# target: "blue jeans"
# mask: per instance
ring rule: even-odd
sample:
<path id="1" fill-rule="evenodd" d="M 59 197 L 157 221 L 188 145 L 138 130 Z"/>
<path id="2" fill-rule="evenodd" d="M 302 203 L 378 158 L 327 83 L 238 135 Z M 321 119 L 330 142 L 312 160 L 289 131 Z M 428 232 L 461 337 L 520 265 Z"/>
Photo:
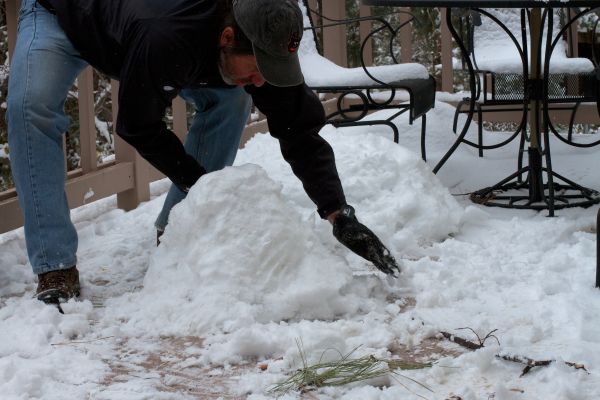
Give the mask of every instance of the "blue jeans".
<path id="1" fill-rule="evenodd" d="M 8 137 L 12 172 L 21 208 L 24 214 L 27 250 L 34 273 L 38 274 L 59 269 L 64 269 L 75 265 L 78 240 L 76 230 L 70 219 L 70 214 L 64 187 L 66 170 L 63 149 L 63 135 L 69 125 L 69 120 L 63 110 L 66 97 L 76 77 L 86 65 L 58 25 L 56 18 L 33 0 L 23 0 L 19 16 L 17 40 L 10 71 L 7 104 Z"/>
<path id="2" fill-rule="evenodd" d="M 25 220 L 25 233 L 29 259 L 35 274 L 69 268 L 77 263 L 76 255 L 78 242 L 76 230 L 70 218 L 70 212 L 64 188 L 66 174 L 63 147 L 63 134 L 67 131 L 69 120 L 64 111 L 64 105 L 68 92 L 77 76 L 87 65 L 57 23 L 56 17 L 48 12 L 34 0 L 23 0 L 19 16 L 17 41 L 11 64 L 7 104 L 7 117 L 11 166 L 20 204 Z M 247 95 L 239 89 L 221 89 L 205 90 L 201 92 L 227 92 L 224 98 L 206 95 L 204 104 L 200 95 L 192 96 L 198 91 L 194 91 L 187 97 L 196 99 L 196 107 L 209 113 L 205 119 L 206 129 L 196 134 L 198 146 L 220 139 L 211 129 L 223 129 L 217 118 L 211 116 L 210 101 L 217 102 L 222 100 L 233 101 L 234 97 L 240 98 L 239 102 L 229 108 L 226 118 L 222 104 L 212 108 L 220 111 L 219 118 L 241 120 L 246 121 L 249 100 Z M 243 123 L 237 134 L 235 149 L 226 149 L 227 160 L 236 154 Z M 203 154 L 196 148 L 197 153 L 202 160 Z"/>
<path id="3" fill-rule="evenodd" d="M 216 171 L 233 164 L 240 142 L 242 132 L 249 115 L 251 103 L 250 97 L 242 88 L 228 89 L 206 89 L 195 90 L 187 89 L 181 91 L 180 96 L 194 105 L 196 112 L 184 144 L 187 153 L 191 155 L 209 172 Z M 166 227 L 171 209 L 187 195 L 172 184 L 162 209 L 155 223 L 157 230 L 163 231 Z"/>

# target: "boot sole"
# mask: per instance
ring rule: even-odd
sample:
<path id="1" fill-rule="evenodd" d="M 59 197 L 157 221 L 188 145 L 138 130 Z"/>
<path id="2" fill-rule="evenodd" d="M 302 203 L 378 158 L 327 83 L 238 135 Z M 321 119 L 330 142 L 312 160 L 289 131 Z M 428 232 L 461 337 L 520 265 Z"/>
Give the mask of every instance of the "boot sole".
<path id="1" fill-rule="evenodd" d="M 75 298 L 80 296 L 80 288 L 76 288 L 73 294 L 69 296 L 65 291 L 58 289 L 49 289 L 36 294 L 37 299 L 47 304 L 58 304 L 66 302 L 71 298 Z"/>

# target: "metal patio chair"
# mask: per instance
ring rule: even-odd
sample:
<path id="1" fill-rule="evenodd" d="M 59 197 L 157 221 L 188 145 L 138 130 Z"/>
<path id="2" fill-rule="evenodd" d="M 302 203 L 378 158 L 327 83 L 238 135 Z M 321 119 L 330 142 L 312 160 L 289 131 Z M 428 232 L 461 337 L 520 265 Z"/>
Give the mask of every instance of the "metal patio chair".
<path id="1" fill-rule="evenodd" d="M 474 105 L 477 116 L 477 143 L 464 139 L 465 143 L 478 149 L 479 157 L 483 156 L 483 150 L 499 148 L 515 139 L 527 125 L 529 99 L 527 93 L 531 88 L 525 90 L 523 70 L 524 61 L 528 53 L 527 31 L 523 31 L 521 27 L 526 26 L 528 15 L 522 10 L 504 9 L 500 10 L 487 9 L 479 11 L 468 10 L 459 15 L 457 24 L 475 69 L 476 77 L 476 97 Z M 566 137 L 560 133 L 548 118 L 549 129 L 562 141 L 573 146 L 588 147 L 598 144 L 600 141 L 582 144 L 574 141 L 572 133 L 575 117 L 581 102 L 597 102 L 597 65 L 587 58 L 572 58 L 567 56 L 567 43 L 562 37 L 569 26 L 561 28 L 557 17 L 553 15 L 553 34 L 559 38 L 554 44 L 552 58 L 548 67 L 548 102 L 550 111 L 566 110 L 571 113 L 569 128 Z M 515 131 L 506 139 L 495 144 L 483 145 L 483 112 L 522 112 L 522 117 Z M 452 130 L 456 133 L 458 116 L 467 113 L 471 98 L 465 98 L 457 105 Z M 520 145 L 522 149 L 527 136 L 523 133 Z M 519 165 L 523 162 L 520 156 Z"/>
<path id="2" fill-rule="evenodd" d="M 415 63 L 398 63 L 394 51 L 394 42 L 399 30 L 408 23 L 395 27 L 383 18 L 371 17 L 356 18 L 344 20 L 334 20 L 323 17 L 327 23 L 322 26 L 315 26 L 306 0 L 299 0 L 300 5 L 305 17 L 305 30 L 299 52 L 303 72 L 307 85 L 318 93 L 334 94 L 338 96 L 336 110 L 327 116 L 327 122 L 337 127 L 383 125 L 390 127 L 393 132 L 395 143 L 399 142 L 399 131 L 393 120 L 408 111 L 409 124 L 421 117 L 421 158 L 426 161 L 425 137 L 426 131 L 426 114 L 435 104 L 435 81 L 423 65 Z M 361 44 L 361 68 L 343 68 L 319 54 L 315 30 L 332 26 L 345 25 L 367 20 L 372 21 L 380 26 L 375 27 Z M 389 54 L 395 64 L 379 66 L 366 66 L 363 53 L 367 43 L 375 34 L 386 30 L 390 33 Z M 369 112 L 384 109 L 396 110 L 392 115 L 384 119 L 362 120 Z M 388 91 L 386 100 L 377 99 L 376 92 Z M 397 97 L 400 92 L 408 93 L 407 101 L 400 102 Z"/>

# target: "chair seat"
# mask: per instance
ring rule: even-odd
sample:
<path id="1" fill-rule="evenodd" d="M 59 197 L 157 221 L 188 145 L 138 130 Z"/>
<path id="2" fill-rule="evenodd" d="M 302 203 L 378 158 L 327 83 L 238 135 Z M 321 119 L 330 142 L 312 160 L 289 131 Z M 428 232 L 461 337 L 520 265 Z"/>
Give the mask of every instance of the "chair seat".
<path id="1" fill-rule="evenodd" d="M 342 67 L 317 54 L 305 53 L 300 56 L 301 67 L 308 87 L 329 87 L 333 86 L 342 87 L 380 87 L 380 85 L 373 81 L 365 72 L 362 68 L 348 68 Z M 429 74 L 425 66 L 415 63 L 404 63 L 402 64 L 388 65 L 368 67 L 369 73 L 379 80 L 388 83 L 396 82 L 404 80 L 418 79 L 429 80 Z"/>
<path id="2" fill-rule="evenodd" d="M 550 73 L 548 79 L 548 89 L 547 98 L 550 103 L 572 102 L 595 101 L 597 97 L 597 85 L 598 83 L 596 71 L 582 73 Z M 493 73 L 493 80 L 492 91 L 488 92 L 476 99 L 479 103 L 518 103 L 525 100 L 525 90 L 523 86 L 524 82 L 522 74 L 512 73 Z"/>
<path id="3" fill-rule="evenodd" d="M 427 79 L 407 79 L 395 81 L 389 83 L 389 88 L 405 90 L 409 92 L 412 101 L 411 116 L 413 120 L 420 117 L 432 108 L 435 101 L 435 91 L 436 81 L 429 75 Z M 335 87 L 329 85 L 321 87 L 311 87 L 316 91 L 324 93 L 330 92 L 335 93 L 342 91 L 359 91 L 371 89 L 382 89 L 382 85 L 377 85 L 343 86 Z"/>
<path id="4" fill-rule="evenodd" d="M 523 69 L 518 53 L 513 56 L 506 57 L 507 50 L 496 49 L 496 51 L 492 48 L 486 48 L 485 50 L 481 49 L 477 49 L 477 65 L 479 69 L 499 73 L 522 73 Z M 565 73 L 576 74 L 593 72 L 594 68 L 592 61 L 586 58 L 569 58 L 560 51 L 563 49 L 557 49 L 553 54 L 550 63 L 550 73 L 556 74 Z"/>

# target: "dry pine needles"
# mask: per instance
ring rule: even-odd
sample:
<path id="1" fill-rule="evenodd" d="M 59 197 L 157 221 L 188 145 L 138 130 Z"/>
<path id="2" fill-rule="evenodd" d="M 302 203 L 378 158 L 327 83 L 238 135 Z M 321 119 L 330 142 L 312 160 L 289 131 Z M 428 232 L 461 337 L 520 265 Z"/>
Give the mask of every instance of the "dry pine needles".
<path id="1" fill-rule="evenodd" d="M 358 358 L 351 358 L 351 355 L 359 348 L 356 348 L 336 361 L 326 362 L 320 362 L 309 366 L 300 341 L 297 342 L 303 367 L 286 380 L 273 386 L 269 391 L 274 394 L 282 395 L 290 391 L 308 392 L 326 386 L 340 386 L 355 382 L 363 381 L 390 375 L 399 375 L 397 370 L 411 370 L 432 367 L 429 363 L 408 362 L 398 359 L 382 359 L 369 355 Z M 413 380 L 417 384 L 429 390 L 429 389 L 420 383 Z"/>

